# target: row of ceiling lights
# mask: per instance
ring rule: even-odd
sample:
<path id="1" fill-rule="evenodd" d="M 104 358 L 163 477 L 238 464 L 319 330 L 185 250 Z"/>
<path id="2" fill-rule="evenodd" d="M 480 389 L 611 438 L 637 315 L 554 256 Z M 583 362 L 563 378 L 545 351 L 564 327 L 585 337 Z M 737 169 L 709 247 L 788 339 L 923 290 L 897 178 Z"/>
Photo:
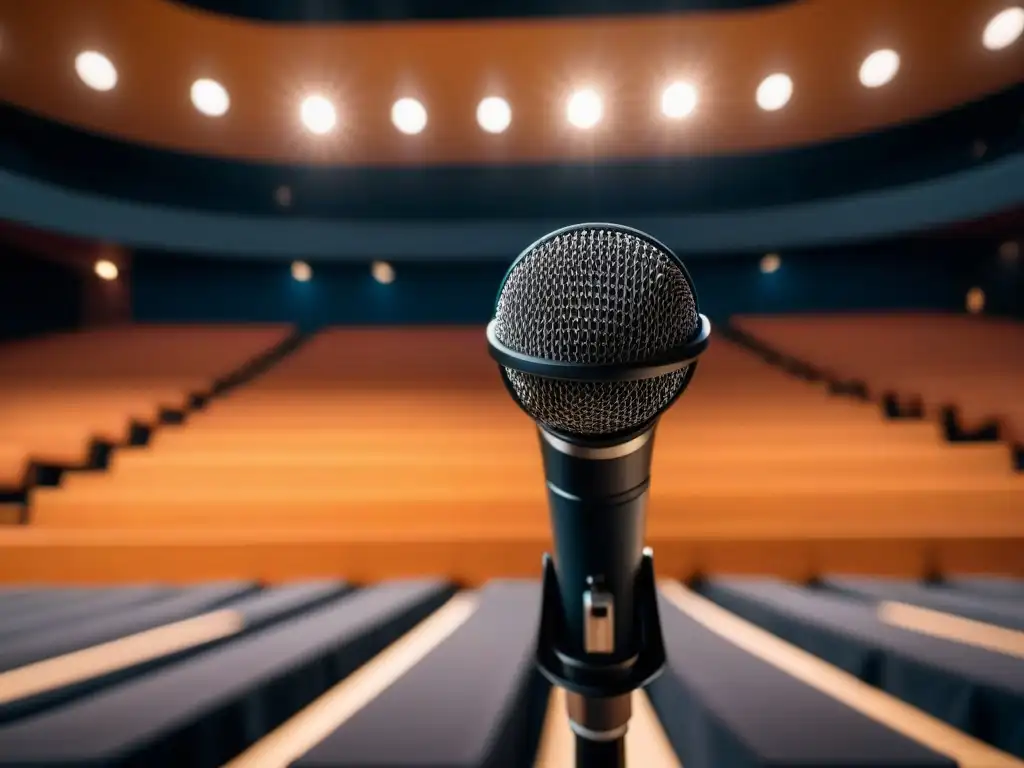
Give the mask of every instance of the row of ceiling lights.
<path id="1" fill-rule="evenodd" d="M 985 309 L 986 295 L 982 288 L 976 286 L 969 289 L 965 297 L 965 308 L 972 314 L 979 314 Z M 391 265 L 386 262 L 376 261 L 371 266 L 371 274 L 377 282 L 386 285 L 394 281 L 395 274 Z M 116 280 L 119 275 L 118 266 L 109 260 L 98 260 L 95 265 L 94 270 L 101 279 L 108 281 Z M 291 265 L 291 275 L 294 280 L 301 283 L 309 282 L 312 278 L 312 269 L 307 262 L 295 261 Z M 781 265 L 781 258 L 776 254 L 768 254 L 760 260 L 760 271 L 765 274 L 777 272 Z"/>
<path id="2" fill-rule="evenodd" d="M 972 314 L 979 314 L 984 311 L 986 303 L 986 295 L 982 287 L 974 286 L 969 289 L 965 296 L 965 309 Z M 782 258 L 777 253 L 768 253 L 759 260 L 759 269 L 762 274 L 769 275 L 778 272 L 782 265 Z M 1019 245 L 1014 241 L 1010 241 L 1003 244 L 1000 249 L 1000 256 L 1006 264 L 1015 263 L 1019 255 Z"/>
<path id="3" fill-rule="evenodd" d="M 395 271 L 391 264 L 385 261 L 373 261 L 370 267 L 370 272 L 374 280 L 379 283 L 385 285 L 392 283 L 395 278 Z M 99 278 L 105 281 L 114 281 L 120 276 L 120 270 L 116 263 L 109 259 L 98 259 L 93 266 L 93 271 Z M 312 277 L 312 269 L 307 262 L 297 260 L 292 263 L 290 269 L 292 277 L 297 282 L 309 282 Z"/>
<path id="4" fill-rule="evenodd" d="M 987 50 L 995 51 L 1010 47 L 1024 32 L 1024 8 L 1015 6 L 1003 10 L 992 18 L 983 30 L 982 43 Z M 76 72 L 86 85 L 98 91 L 110 91 L 117 85 L 118 75 L 114 64 L 99 51 L 84 51 L 76 59 Z M 602 120 L 604 109 L 602 97 L 594 89 L 583 89 L 572 94 L 566 102 L 566 120 L 579 130 L 593 128 Z M 890 48 L 872 52 L 861 64 L 858 77 L 865 88 L 878 88 L 892 81 L 900 67 L 900 55 Z M 191 101 L 199 112 L 210 117 L 224 116 L 230 108 L 230 98 L 225 86 L 212 79 L 205 78 L 194 81 L 191 88 Z M 334 105 L 325 96 L 313 94 L 305 97 L 300 106 L 300 119 L 307 130 L 318 135 L 330 134 L 338 122 Z M 695 85 L 678 81 L 666 87 L 662 93 L 660 103 L 662 114 L 669 119 L 684 119 L 696 110 L 699 97 Z M 774 73 L 762 80 L 755 93 L 756 104 L 764 111 L 781 110 L 791 99 L 794 87 L 792 79 L 786 73 Z M 428 119 L 426 108 L 419 100 L 407 97 L 398 100 L 392 105 L 391 120 L 396 129 L 409 136 L 421 133 L 426 127 Z M 512 108 L 505 99 L 490 95 L 479 103 L 476 113 L 478 125 L 487 133 L 497 134 L 505 131 L 512 122 Z"/>
<path id="5" fill-rule="evenodd" d="M 392 265 L 385 261 L 373 261 L 370 268 L 371 274 L 376 282 L 387 285 L 395 280 L 395 271 Z M 1017 263 L 1021 250 L 1019 242 L 1010 240 L 1002 243 L 999 249 L 999 255 L 1002 261 L 1007 264 Z M 103 280 L 115 280 L 119 275 L 119 269 L 113 261 L 106 259 L 101 259 L 95 262 L 94 271 Z M 309 282 L 312 277 L 312 269 L 306 261 L 297 260 L 292 262 L 290 269 L 293 279 L 299 282 Z M 764 274 L 772 274 L 778 271 L 783 263 L 778 253 L 768 253 L 759 260 L 759 269 Z M 984 300 L 982 293 L 982 305 Z"/>

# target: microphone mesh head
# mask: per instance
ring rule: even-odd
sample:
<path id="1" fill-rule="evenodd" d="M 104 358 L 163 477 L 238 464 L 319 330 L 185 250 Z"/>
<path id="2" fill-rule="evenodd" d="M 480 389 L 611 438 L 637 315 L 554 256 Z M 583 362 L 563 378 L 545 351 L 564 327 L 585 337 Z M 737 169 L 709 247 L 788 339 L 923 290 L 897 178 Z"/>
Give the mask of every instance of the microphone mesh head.
<path id="1" fill-rule="evenodd" d="M 618 228 L 596 225 L 559 232 L 539 242 L 515 264 L 501 289 L 496 308 L 494 334 L 500 342 L 516 352 L 557 362 L 592 364 L 644 363 L 694 339 L 700 326 L 696 301 L 689 279 L 675 256 L 644 238 Z M 506 378 L 524 410 L 535 420 L 564 434 L 591 437 L 612 435 L 640 427 L 668 406 L 686 384 L 688 367 L 659 377 L 626 382 L 589 382 L 546 378 L 505 368 Z"/>

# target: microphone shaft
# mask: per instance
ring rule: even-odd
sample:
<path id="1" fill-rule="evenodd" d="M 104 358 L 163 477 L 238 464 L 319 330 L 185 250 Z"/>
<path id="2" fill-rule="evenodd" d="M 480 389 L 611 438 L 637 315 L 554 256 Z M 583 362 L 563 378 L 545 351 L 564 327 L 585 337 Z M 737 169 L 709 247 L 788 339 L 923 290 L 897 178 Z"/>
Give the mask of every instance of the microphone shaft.
<path id="1" fill-rule="evenodd" d="M 625 738 L 621 737 L 613 740 L 604 742 L 594 741 L 577 736 L 575 740 L 576 749 L 575 756 L 575 768 L 625 768 L 626 764 L 625 751 Z"/>
<path id="2" fill-rule="evenodd" d="M 562 652 L 574 660 L 605 665 L 627 660 L 638 652 L 634 626 L 635 581 L 641 563 L 654 432 L 654 428 L 622 444 L 599 448 L 570 443 L 541 429 L 542 456 L 546 475 L 554 542 L 554 561 L 566 628 Z"/>

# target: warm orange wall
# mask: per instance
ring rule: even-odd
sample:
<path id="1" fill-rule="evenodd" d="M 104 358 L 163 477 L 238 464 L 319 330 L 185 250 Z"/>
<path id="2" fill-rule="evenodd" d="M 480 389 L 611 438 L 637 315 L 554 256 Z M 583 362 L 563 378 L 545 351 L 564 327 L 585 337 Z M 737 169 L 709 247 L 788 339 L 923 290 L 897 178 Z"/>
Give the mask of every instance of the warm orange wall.
<path id="1" fill-rule="evenodd" d="M 262 24 L 202 13 L 165 0 L 13 0 L 4 4 L 0 99 L 40 115 L 133 142 L 213 155 L 288 162 L 390 165 L 559 161 L 565 159 L 717 154 L 758 151 L 827 140 L 918 119 L 1011 86 L 1024 78 L 1024 42 L 995 53 L 984 50 L 980 39 L 987 21 L 1007 4 L 1002 0 L 806 0 L 760 11 L 609 18 L 314 26 Z M 590 85 L 606 93 L 606 118 L 596 130 L 582 133 L 566 126 L 564 101 L 569 90 Z M 674 78 L 692 79 L 703 94 L 696 113 L 683 123 L 668 123 L 657 115 L 659 91 Z M 104 51 L 118 66 L 119 85 L 105 94 L 89 90 L 75 77 L 74 58 L 83 48 Z M 298 112 L 302 95 L 319 90 L 338 102 L 339 128 L 326 137 L 312 137 L 302 131 Z M 233 100 L 229 114 L 215 121 L 200 115 L 189 104 L 189 87 L 199 77 L 213 77 L 227 86 Z M 881 47 L 895 48 L 904 60 L 898 76 L 890 85 L 869 91 L 858 84 L 859 65 L 870 52 Z M 483 134 L 474 121 L 477 102 L 486 95 L 504 95 L 514 107 L 512 129 L 498 136 Z M 788 72 L 796 83 L 792 102 L 780 112 L 761 112 L 753 99 L 759 81 L 775 71 Z M 390 104 L 401 95 L 423 100 L 430 115 L 426 131 L 415 137 L 399 134 L 390 124 Z"/>
<path id="2" fill-rule="evenodd" d="M 47 260 L 68 266 L 84 275 L 81 325 L 87 327 L 123 323 L 131 321 L 131 252 L 126 248 L 83 240 L 24 227 L 7 222 L 0 222 L 0 242 Z M 109 259 L 119 267 L 119 278 L 115 281 L 103 281 L 94 274 L 94 264 L 99 259 Z"/>

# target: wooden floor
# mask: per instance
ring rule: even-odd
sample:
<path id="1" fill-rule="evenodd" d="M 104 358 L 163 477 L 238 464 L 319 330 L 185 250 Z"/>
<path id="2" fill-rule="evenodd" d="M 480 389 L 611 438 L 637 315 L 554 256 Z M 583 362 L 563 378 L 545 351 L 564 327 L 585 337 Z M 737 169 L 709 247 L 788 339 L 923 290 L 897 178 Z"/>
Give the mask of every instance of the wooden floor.
<path id="1" fill-rule="evenodd" d="M 0 490 L 22 487 L 32 461 L 64 466 L 82 466 L 88 462 L 91 447 L 96 440 L 116 445 L 128 441 L 133 423 L 152 425 L 158 422 L 163 410 L 186 410 L 193 395 L 210 393 L 216 382 L 284 340 L 290 332 L 286 326 L 223 326 L 129 325 L 62 334 L 0 346 Z"/>
<path id="2" fill-rule="evenodd" d="M 108 472 L 70 474 L 59 488 L 37 489 L 32 496 L 30 527 L 0 532 L 0 580 L 52 579 L 63 573 L 84 580 L 159 578 L 190 580 L 244 576 L 277 579 L 318 575 L 374 579 L 443 573 L 474 584 L 491 577 L 535 575 L 550 536 L 536 428 L 511 402 L 483 349 L 481 329 L 326 331 L 251 384 L 219 399 L 182 426 L 161 428 L 147 448 L 118 451 Z M 947 444 L 934 423 L 884 421 L 876 405 L 837 397 L 783 373 L 719 338 L 701 363 L 692 386 L 658 426 L 647 532 L 663 573 L 681 576 L 700 570 L 808 575 L 822 568 L 914 575 L 949 567 L 970 571 L 1024 569 L 1024 475 L 1013 473 L 1004 447 L 986 444 Z"/>
<path id="3" fill-rule="evenodd" d="M 743 317 L 734 319 L 734 325 L 782 351 L 843 378 L 863 380 L 876 397 L 890 391 L 906 402 L 919 401 L 933 417 L 945 406 L 955 406 L 963 426 L 972 429 L 995 420 L 1000 426 L 1002 439 L 1010 443 L 1024 444 L 1024 399 L 1019 396 L 1024 387 L 1024 324 L 1005 319 L 947 314 L 908 313 L 893 315 L 843 315 Z"/>
<path id="4" fill-rule="evenodd" d="M 444 575 L 465 585 L 478 585 L 497 575 L 514 578 L 539 577 L 542 553 L 551 549 L 548 533 L 524 536 L 496 528 L 490 532 L 434 536 L 396 532 L 391 535 L 369 537 L 336 530 L 312 531 L 274 530 L 171 530 L 157 531 L 0 529 L 0 582 L 81 583 L 128 582 L 142 578 L 177 583 L 193 583 L 217 579 L 251 578 L 271 582 L 340 575 L 360 583 L 412 576 Z M 884 537 L 874 536 L 840 538 L 790 537 L 646 537 L 654 552 L 658 575 L 684 578 L 700 573 L 753 573 L 805 580 L 824 571 L 922 577 L 936 572 L 1024 575 L 1024 537 Z"/>

